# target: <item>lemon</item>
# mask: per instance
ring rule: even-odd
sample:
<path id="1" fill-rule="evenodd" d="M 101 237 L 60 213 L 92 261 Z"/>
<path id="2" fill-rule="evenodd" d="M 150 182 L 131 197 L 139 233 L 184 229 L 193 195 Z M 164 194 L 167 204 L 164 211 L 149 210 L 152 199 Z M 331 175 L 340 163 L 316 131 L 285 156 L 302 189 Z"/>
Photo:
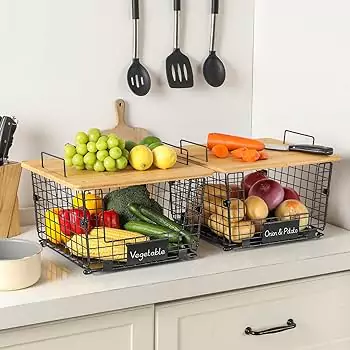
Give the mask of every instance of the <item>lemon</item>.
<path id="1" fill-rule="evenodd" d="M 154 163 L 154 165 L 157 167 L 161 169 L 168 169 L 173 167 L 176 163 L 177 159 L 177 155 L 174 149 L 165 145 L 164 145 L 156 147 L 153 151 Z"/>
<path id="2" fill-rule="evenodd" d="M 146 146 L 142 145 L 138 145 L 133 148 L 132 149 L 129 156 L 129 161 L 132 167 L 136 170 L 143 171 L 148 169 L 152 166 L 153 162 L 153 155 L 151 150 Z"/>

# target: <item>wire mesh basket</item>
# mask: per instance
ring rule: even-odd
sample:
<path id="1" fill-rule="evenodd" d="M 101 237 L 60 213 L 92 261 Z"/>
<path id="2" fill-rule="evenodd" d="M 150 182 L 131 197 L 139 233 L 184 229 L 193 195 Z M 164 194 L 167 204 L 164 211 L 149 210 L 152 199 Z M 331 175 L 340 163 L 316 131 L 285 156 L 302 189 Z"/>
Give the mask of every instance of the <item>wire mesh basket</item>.
<path id="1" fill-rule="evenodd" d="M 223 246 L 225 250 L 247 248 L 277 243 L 316 238 L 321 237 L 326 224 L 327 211 L 331 177 L 333 166 L 331 162 L 262 170 L 251 172 L 223 173 L 217 173 L 207 178 L 206 183 L 203 187 L 204 193 L 204 206 L 202 220 L 201 237 Z M 247 186 L 244 180 L 248 174 L 253 174 L 253 177 L 272 180 L 282 186 L 284 193 L 279 201 L 278 206 L 271 208 L 259 197 L 248 196 Z"/>
<path id="2" fill-rule="evenodd" d="M 192 258 L 196 257 L 199 241 L 201 216 L 202 198 L 198 194 L 204 183 L 203 179 L 182 180 L 119 188 L 99 189 L 79 191 L 74 190 L 38 174 L 32 172 L 32 178 L 37 230 L 41 243 L 51 248 L 83 268 L 85 274 L 97 271 L 110 271 Z M 194 207 L 199 210 L 193 211 L 188 209 Z M 162 227 L 159 222 L 163 223 Z"/>

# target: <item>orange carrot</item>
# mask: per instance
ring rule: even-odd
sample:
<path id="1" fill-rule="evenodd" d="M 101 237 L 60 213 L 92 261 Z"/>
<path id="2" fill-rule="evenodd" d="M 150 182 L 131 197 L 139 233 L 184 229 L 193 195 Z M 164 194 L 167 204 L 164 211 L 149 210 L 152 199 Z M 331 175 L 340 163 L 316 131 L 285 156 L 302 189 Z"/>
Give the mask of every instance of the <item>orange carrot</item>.
<path id="1" fill-rule="evenodd" d="M 224 145 L 231 151 L 240 148 L 245 148 L 253 149 L 259 151 L 264 149 L 264 144 L 258 140 L 235 136 L 217 133 L 208 133 L 208 140 L 207 145 L 210 150 L 216 145 L 220 145 L 218 144 Z"/>
<path id="2" fill-rule="evenodd" d="M 242 157 L 242 161 L 247 162 L 254 162 L 258 160 L 259 160 L 260 156 L 259 152 L 254 149 L 246 149 L 243 153 Z"/>
<path id="3" fill-rule="evenodd" d="M 268 155 L 267 151 L 263 150 L 261 151 L 259 151 L 260 156 L 259 159 L 260 160 L 265 160 L 269 159 L 269 155 Z"/>
<path id="4" fill-rule="evenodd" d="M 242 159 L 243 155 L 243 153 L 246 149 L 247 151 L 247 148 L 239 148 L 233 151 L 231 151 L 232 156 L 237 159 Z"/>
<path id="5" fill-rule="evenodd" d="M 224 145 L 218 144 L 219 145 L 215 145 L 212 149 L 213 154 L 217 157 L 220 158 L 227 158 L 229 154 L 229 152 L 228 148 Z"/>

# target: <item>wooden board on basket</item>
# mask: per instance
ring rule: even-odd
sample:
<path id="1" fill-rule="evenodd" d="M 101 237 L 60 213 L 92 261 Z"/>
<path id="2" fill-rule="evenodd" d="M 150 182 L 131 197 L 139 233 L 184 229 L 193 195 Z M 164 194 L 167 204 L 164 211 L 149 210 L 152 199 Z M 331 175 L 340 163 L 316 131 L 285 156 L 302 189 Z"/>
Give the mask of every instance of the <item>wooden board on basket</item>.
<path id="1" fill-rule="evenodd" d="M 307 153 L 288 151 L 278 151 L 266 150 L 270 159 L 253 162 L 243 162 L 230 156 L 224 159 L 218 158 L 208 151 L 208 163 L 205 159 L 205 150 L 202 146 L 189 146 L 185 147 L 189 152 L 190 159 L 195 162 L 209 168 L 214 171 L 224 173 L 230 173 L 241 172 L 266 168 L 281 168 L 291 166 L 295 166 L 324 163 L 340 161 L 340 157 L 337 155 L 328 156 L 311 154 Z M 279 140 L 267 138 L 260 139 L 263 143 L 276 144 L 284 143 Z"/>
<path id="2" fill-rule="evenodd" d="M 126 104 L 124 100 L 120 99 L 115 101 L 116 123 L 116 127 L 108 130 L 104 130 L 103 133 L 109 135 L 107 134 L 113 133 L 121 138 L 139 143 L 141 140 L 150 135 L 146 129 L 137 127 L 130 127 L 126 122 L 125 118 L 125 114 Z"/>

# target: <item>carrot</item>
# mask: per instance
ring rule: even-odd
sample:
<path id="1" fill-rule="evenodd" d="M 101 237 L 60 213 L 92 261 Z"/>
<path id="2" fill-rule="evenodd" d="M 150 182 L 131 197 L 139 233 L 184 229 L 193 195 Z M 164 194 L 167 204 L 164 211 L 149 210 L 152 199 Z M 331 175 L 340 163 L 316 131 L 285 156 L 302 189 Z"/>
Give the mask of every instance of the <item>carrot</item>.
<path id="1" fill-rule="evenodd" d="M 213 154 L 217 157 L 220 158 L 227 158 L 229 154 L 229 152 L 228 148 L 224 145 L 218 144 L 219 145 L 215 145 L 212 149 Z"/>
<path id="2" fill-rule="evenodd" d="M 259 156 L 260 154 L 259 160 L 265 160 L 269 159 L 269 157 L 268 153 L 264 150 L 260 151 L 259 152 Z"/>
<path id="3" fill-rule="evenodd" d="M 210 150 L 216 145 L 220 145 L 219 144 L 227 146 L 228 150 L 231 151 L 240 148 L 245 148 L 253 149 L 259 151 L 264 149 L 264 144 L 258 140 L 251 139 L 237 136 L 233 136 L 224 134 L 216 133 L 208 133 L 208 140 L 207 145 Z"/>
<path id="4" fill-rule="evenodd" d="M 247 162 L 254 162 L 258 160 L 259 160 L 260 156 L 259 152 L 254 149 L 246 149 L 243 153 L 242 157 L 242 161 Z"/>
<path id="5" fill-rule="evenodd" d="M 232 156 L 237 159 L 242 159 L 243 155 L 243 153 L 246 149 L 247 151 L 247 148 L 239 148 L 233 151 L 231 151 Z"/>

